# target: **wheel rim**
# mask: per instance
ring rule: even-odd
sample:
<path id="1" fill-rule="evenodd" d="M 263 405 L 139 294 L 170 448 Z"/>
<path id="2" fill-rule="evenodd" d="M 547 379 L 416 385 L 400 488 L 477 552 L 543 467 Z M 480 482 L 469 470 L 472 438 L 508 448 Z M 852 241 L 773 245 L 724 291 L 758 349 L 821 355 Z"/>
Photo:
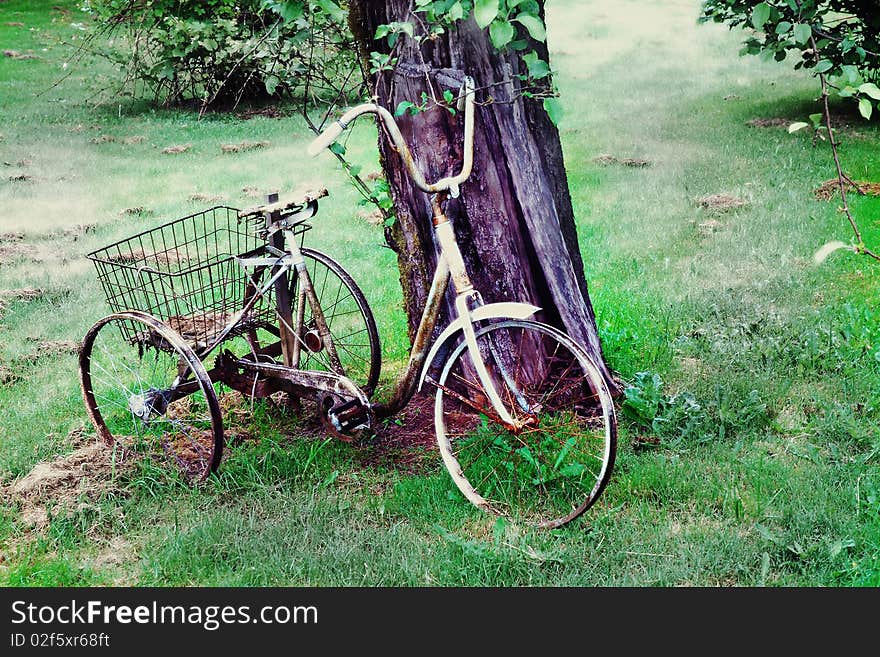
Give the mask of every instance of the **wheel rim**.
<path id="1" fill-rule="evenodd" d="M 333 260 L 320 252 L 310 249 L 303 249 L 307 269 L 346 376 L 369 393 L 375 388 L 379 376 L 378 335 L 372 314 L 361 291 L 352 278 Z M 313 351 L 304 346 L 300 364 L 301 369 L 315 369 L 331 371 L 329 357 L 323 348 Z M 304 342 L 309 346 L 317 331 L 310 307 L 306 304 L 304 318 Z M 298 276 L 291 281 L 291 298 L 295 300 L 301 286 Z"/>
<path id="2" fill-rule="evenodd" d="M 94 326 L 86 336 L 80 356 L 81 384 L 87 410 L 98 433 L 109 444 L 119 443 L 126 449 L 156 457 L 175 468 L 188 481 L 204 480 L 218 466 L 222 453 L 223 428 L 219 405 L 208 375 L 195 354 L 175 332 L 154 318 L 138 313 L 120 313 L 106 318 Z"/>
<path id="3" fill-rule="evenodd" d="M 435 419 L 438 441 L 444 462 L 461 492 L 478 507 L 541 527 L 558 527 L 578 517 L 597 500 L 608 481 L 615 453 L 616 430 L 610 394 L 590 358 L 569 338 L 552 327 L 529 321 L 505 321 L 477 330 L 477 341 L 505 407 L 520 426 L 509 427 L 496 415 L 472 366 L 464 342 L 453 349 L 441 373 L 435 400 Z M 467 398 L 479 411 L 462 399 Z"/>
<path id="4" fill-rule="evenodd" d="M 364 295 L 350 275 L 333 259 L 319 251 L 303 247 L 302 252 L 313 287 L 322 309 L 345 375 L 369 395 L 375 388 L 380 376 L 381 358 L 379 337 L 374 318 Z M 333 372 L 330 358 L 320 339 L 310 306 L 305 302 L 299 368 Z M 255 351 L 266 348 L 274 342 L 277 346 L 278 326 L 263 326 L 251 333 L 251 349 Z M 295 320 L 296 304 L 301 285 L 294 269 L 290 283 L 292 312 Z M 245 351 L 240 347 L 234 350 Z"/>

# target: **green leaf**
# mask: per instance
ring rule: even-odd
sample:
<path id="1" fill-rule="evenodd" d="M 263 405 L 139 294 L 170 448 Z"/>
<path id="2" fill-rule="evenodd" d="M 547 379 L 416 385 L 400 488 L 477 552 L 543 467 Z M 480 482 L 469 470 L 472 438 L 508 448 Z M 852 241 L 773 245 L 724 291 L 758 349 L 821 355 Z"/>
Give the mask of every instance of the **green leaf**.
<path id="1" fill-rule="evenodd" d="M 794 35 L 795 41 L 799 44 L 806 44 L 810 39 L 812 35 L 812 29 L 810 25 L 801 23 L 799 23 L 794 26 Z"/>
<path id="2" fill-rule="evenodd" d="M 828 71 L 833 67 L 833 63 L 828 60 L 824 59 L 819 61 L 814 70 L 817 73 L 824 73 Z"/>
<path id="3" fill-rule="evenodd" d="M 789 32 L 792 27 L 792 23 L 787 21 L 782 21 L 778 23 L 775 29 L 775 33 L 780 36 Z"/>
<path id="4" fill-rule="evenodd" d="M 842 65 L 841 70 L 843 75 L 849 83 L 853 84 L 857 82 L 861 77 L 859 71 L 857 67 L 853 65 Z"/>
<path id="5" fill-rule="evenodd" d="M 399 117 L 405 114 L 405 113 L 416 105 L 410 101 L 405 100 L 400 102 L 395 110 L 394 114 Z"/>
<path id="6" fill-rule="evenodd" d="M 541 469 L 540 466 L 535 459 L 531 451 L 528 446 L 522 446 L 514 451 L 523 458 L 527 462 L 532 465 L 539 473 Z"/>
<path id="7" fill-rule="evenodd" d="M 876 100 L 880 100 L 880 88 L 874 83 L 868 82 L 859 86 L 858 91 Z"/>
<path id="8" fill-rule="evenodd" d="M 789 125 L 788 130 L 789 134 L 793 133 L 809 126 L 809 124 L 805 122 L 796 122 Z"/>
<path id="9" fill-rule="evenodd" d="M 275 75 L 269 75 L 264 81 L 264 83 L 267 94 L 274 95 L 277 88 L 280 83 L 279 77 Z"/>
<path id="10" fill-rule="evenodd" d="M 490 26 L 490 39 L 493 45 L 497 49 L 501 49 L 513 39 L 514 35 L 514 28 L 509 22 L 495 20 Z"/>
<path id="11" fill-rule="evenodd" d="M 447 10 L 446 14 L 447 18 L 452 22 L 460 20 L 463 16 L 464 12 L 461 2 L 456 2 Z"/>
<path id="12" fill-rule="evenodd" d="M 578 463 L 572 463 L 565 466 L 558 471 L 560 475 L 567 478 L 580 478 L 587 470 L 585 465 Z"/>
<path id="13" fill-rule="evenodd" d="M 555 470 L 557 470 L 564 460 L 567 455 L 574 446 L 576 442 L 575 438 L 571 435 L 566 441 L 557 458 L 554 463 L 553 468 Z"/>
<path id="14" fill-rule="evenodd" d="M 563 108 L 561 103 L 558 98 L 552 97 L 544 98 L 543 106 L 553 124 L 558 127 L 563 114 Z"/>
<path id="15" fill-rule="evenodd" d="M 809 118 L 812 123 L 814 127 L 818 128 L 823 120 L 824 116 L 822 113 L 814 113 L 809 115 Z"/>
<path id="16" fill-rule="evenodd" d="M 267 3 L 266 7 L 277 13 L 284 21 L 289 23 L 302 17 L 304 9 L 300 2 L 286 1 L 285 2 Z"/>
<path id="17" fill-rule="evenodd" d="M 333 153 L 339 155 L 344 155 L 346 151 L 344 146 L 338 142 L 334 142 L 334 143 L 330 145 L 329 150 Z"/>
<path id="18" fill-rule="evenodd" d="M 481 29 L 487 27 L 497 17 L 499 9 L 499 4 L 498 0 L 476 0 L 474 7 L 474 16 L 477 23 Z"/>
<path id="19" fill-rule="evenodd" d="M 495 522 L 493 529 L 493 540 L 496 545 L 500 544 L 500 543 L 504 536 L 506 530 L 507 522 L 504 516 L 498 516 Z"/>
<path id="20" fill-rule="evenodd" d="M 526 13 L 521 13 L 514 19 L 525 27 L 531 37 L 537 41 L 543 42 L 546 38 L 546 31 L 543 23 L 540 18 Z"/>
<path id="21" fill-rule="evenodd" d="M 322 9 L 336 21 L 341 21 L 345 19 L 345 13 L 335 1 L 331 0 L 314 0 L 314 4 Z"/>
<path id="22" fill-rule="evenodd" d="M 841 554 L 845 550 L 856 546 L 854 539 L 845 539 L 843 540 L 837 540 L 830 546 L 829 551 L 831 557 L 835 558 Z"/>
<path id="23" fill-rule="evenodd" d="M 765 2 L 761 2 L 753 8 L 751 15 L 751 20 L 752 24 L 756 30 L 761 30 L 769 18 L 770 17 L 771 9 L 769 5 Z"/>
<path id="24" fill-rule="evenodd" d="M 868 98 L 861 98 L 858 105 L 860 114 L 866 119 L 870 120 L 873 110 L 873 106 L 871 102 Z"/>
<path id="25" fill-rule="evenodd" d="M 534 52 L 529 52 L 523 56 L 523 60 L 526 64 L 528 68 L 529 77 L 533 79 L 542 79 L 550 74 L 550 70 L 549 65 Z"/>

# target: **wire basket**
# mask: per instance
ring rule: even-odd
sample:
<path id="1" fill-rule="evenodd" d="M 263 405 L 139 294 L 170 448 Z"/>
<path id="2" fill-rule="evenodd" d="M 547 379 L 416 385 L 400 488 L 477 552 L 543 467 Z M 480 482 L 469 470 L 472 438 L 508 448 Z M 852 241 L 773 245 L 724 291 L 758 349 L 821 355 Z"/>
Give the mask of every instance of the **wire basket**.
<path id="1" fill-rule="evenodd" d="M 137 310 L 148 313 L 165 322 L 195 347 L 204 347 L 225 327 L 244 304 L 249 281 L 248 272 L 235 260 L 238 255 L 261 253 L 266 243 L 255 234 L 264 223 L 261 217 L 239 220 L 238 210 L 222 205 L 164 224 L 102 248 L 87 255 L 95 264 L 107 301 L 112 311 Z M 274 295 L 271 291 L 258 301 L 248 315 L 240 318 L 229 337 L 274 320 Z M 125 335 L 132 343 L 142 338 L 137 335 Z M 307 224 L 299 227 L 301 233 L 308 229 Z"/>

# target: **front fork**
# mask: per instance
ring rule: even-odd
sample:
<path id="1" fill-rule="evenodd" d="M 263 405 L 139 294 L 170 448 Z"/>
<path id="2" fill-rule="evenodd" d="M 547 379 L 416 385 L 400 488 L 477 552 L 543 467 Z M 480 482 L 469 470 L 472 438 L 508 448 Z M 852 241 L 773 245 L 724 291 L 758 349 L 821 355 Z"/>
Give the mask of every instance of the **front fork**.
<path id="1" fill-rule="evenodd" d="M 488 370 L 477 343 L 475 328 L 470 309 L 484 305 L 481 296 L 475 289 L 469 277 L 449 219 L 440 210 L 439 200 L 435 197 L 434 202 L 434 225 L 441 251 L 441 256 L 447 261 L 456 295 L 455 306 L 458 317 L 462 318 L 462 329 L 471 362 L 498 419 L 511 430 L 517 431 L 533 423 L 532 416 L 525 420 L 517 420 L 512 416 L 503 402 L 493 379 Z M 525 411 L 529 410 L 528 404 L 500 357 L 490 339 L 490 351 L 508 389 L 515 397 L 519 406 Z"/>

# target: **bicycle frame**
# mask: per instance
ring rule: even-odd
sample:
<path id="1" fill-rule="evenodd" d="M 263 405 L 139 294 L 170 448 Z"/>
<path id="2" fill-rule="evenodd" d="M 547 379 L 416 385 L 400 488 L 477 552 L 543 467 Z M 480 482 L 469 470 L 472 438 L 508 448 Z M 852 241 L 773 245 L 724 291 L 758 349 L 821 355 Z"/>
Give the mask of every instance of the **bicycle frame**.
<path id="1" fill-rule="evenodd" d="M 389 417 L 403 409 L 427 377 L 427 370 L 444 344 L 461 330 L 467 343 L 471 361 L 490 401 L 497 419 L 511 427 L 519 427 L 522 423 L 515 420 L 502 402 L 477 345 L 474 327 L 476 322 L 503 317 L 526 318 L 540 309 L 527 304 L 507 303 L 485 305 L 480 294 L 474 287 L 468 273 L 450 221 L 442 210 L 442 203 L 448 198 L 448 192 L 440 192 L 432 195 L 433 224 L 440 252 L 437 265 L 412 346 L 407 367 L 400 379 L 390 401 L 384 404 L 373 404 L 373 411 L 379 417 Z M 455 303 L 456 315 L 435 342 L 430 342 L 450 280 L 456 294 Z M 504 369 L 500 367 L 502 376 L 516 392 L 516 387 Z M 495 357 L 496 365 L 502 363 L 502 359 Z"/>
<path id="2" fill-rule="evenodd" d="M 356 116 L 374 112 L 385 122 L 417 187 L 431 194 L 432 220 L 439 250 L 438 263 L 411 350 L 407 366 L 389 402 L 370 405 L 377 417 L 388 417 L 402 410 L 426 378 L 428 368 L 442 346 L 461 330 L 467 345 L 471 363 L 491 404 L 495 418 L 512 428 L 522 429 L 523 423 L 514 419 L 503 403 L 478 346 L 474 327 L 479 321 L 508 317 L 526 318 L 539 309 L 527 304 L 492 304 L 488 310 L 470 278 L 450 221 L 443 211 L 443 205 L 450 197 L 458 196 L 459 186 L 470 176 L 473 156 L 474 96 L 472 79 L 466 77 L 459 97 L 465 111 L 465 156 L 461 172 L 429 185 L 419 172 L 392 116 L 379 106 L 368 103 L 352 109 L 318 138 L 309 149 L 313 154 L 332 143 Z M 201 355 L 203 357 L 224 340 L 241 320 L 271 288 L 275 289 L 283 367 L 297 372 L 303 339 L 300 335 L 306 302 L 310 305 L 320 338 L 330 360 L 330 369 L 344 379 L 344 373 L 334 343 L 305 265 L 305 260 L 288 224 L 280 219 L 280 214 L 266 211 L 266 223 L 272 243 L 266 247 L 272 256 L 240 258 L 242 266 L 256 269 L 272 267 L 272 276 L 259 287 L 254 283 L 255 292 Z M 455 295 L 455 316 L 432 347 L 430 341 L 451 279 Z M 291 307 L 287 274 L 291 268 L 296 268 L 300 282 L 295 309 Z M 495 365 L 517 399 L 521 397 L 493 347 Z M 277 363 L 270 370 L 256 363 L 253 368 L 264 369 L 269 376 L 279 376 Z"/>
<path id="3" fill-rule="evenodd" d="M 289 221 L 309 209 L 312 217 L 317 211 L 317 202 L 313 199 L 284 220 L 279 212 L 271 209 L 265 212 L 265 232 L 267 244 L 260 249 L 260 254 L 245 254 L 238 258 L 239 265 L 254 272 L 249 277 L 250 288 L 241 307 L 205 347 L 197 352 L 200 359 L 204 359 L 230 335 L 260 300 L 274 288 L 282 361 L 282 365 L 259 362 L 248 363 L 248 367 L 263 371 L 266 376 L 282 379 L 304 388 L 310 385 L 323 391 L 334 388 L 326 372 L 298 370 L 298 366 L 304 338 L 300 335 L 304 319 L 305 305 L 309 304 L 319 336 L 330 361 L 329 368 L 337 377 L 344 378 L 344 372 L 322 308 L 318 299 L 294 230 L 301 220 Z M 288 275 L 292 269 L 296 270 L 299 283 L 295 308 L 291 303 Z M 255 337 L 246 335 L 254 356 L 258 355 Z M 268 268 L 272 274 L 260 284 L 256 278 Z M 277 195 L 273 194 L 268 199 L 269 203 L 277 202 Z M 343 387 L 350 388 L 355 385 L 346 379 Z"/>
<path id="4" fill-rule="evenodd" d="M 385 126 L 415 186 L 431 196 L 433 223 L 440 251 L 438 264 L 414 341 L 408 365 L 390 401 L 386 404 L 373 405 L 373 410 L 379 417 L 387 417 L 400 411 L 416 392 L 418 372 L 423 372 L 422 381 L 426 376 L 425 365 L 430 365 L 438 347 L 460 330 L 467 344 L 471 362 L 499 420 L 513 429 L 520 429 L 524 425 L 512 417 L 503 403 L 479 350 L 474 327 L 475 321 L 505 317 L 527 317 L 537 311 L 536 307 L 525 304 L 502 304 L 494 310 L 479 316 L 475 311 L 483 307 L 482 298 L 474 288 L 469 276 L 451 224 L 441 207 L 450 196 L 458 197 L 460 185 L 471 175 L 473 160 L 474 124 L 474 80 L 465 75 L 459 94 L 458 109 L 464 111 L 464 142 L 462 168 L 458 174 L 428 183 L 420 172 L 393 116 L 380 105 L 369 103 L 357 106 L 349 110 L 315 139 L 308 149 L 309 154 L 315 155 L 331 145 L 357 117 L 370 113 L 377 115 Z M 455 305 L 456 316 L 429 354 L 425 354 L 450 278 L 456 294 Z M 509 387 L 513 383 L 496 354 L 495 361 Z M 513 394 L 523 404 L 522 396 L 514 385 Z"/>

